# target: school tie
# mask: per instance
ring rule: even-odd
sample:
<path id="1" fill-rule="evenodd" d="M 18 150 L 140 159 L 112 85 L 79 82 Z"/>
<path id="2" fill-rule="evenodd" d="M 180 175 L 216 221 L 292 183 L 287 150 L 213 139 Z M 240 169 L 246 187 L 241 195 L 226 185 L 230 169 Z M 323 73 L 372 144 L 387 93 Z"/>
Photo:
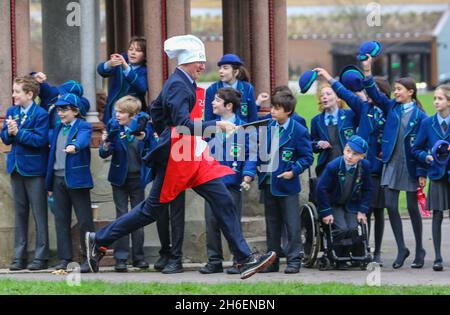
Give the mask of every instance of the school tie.
<path id="1" fill-rule="evenodd" d="M 349 175 L 353 175 L 356 168 L 357 167 L 351 167 L 351 168 L 347 170 L 349 171 L 347 171 Z"/>
<path id="2" fill-rule="evenodd" d="M 327 125 L 329 126 L 333 126 L 334 124 L 334 122 L 333 115 L 328 115 L 327 118 Z"/>
<path id="3" fill-rule="evenodd" d="M 63 136 L 66 136 L 69 132 L 71 128 L 71 125 L 69 124 L 65 124 L 64 126 L 63 124 L 62 132 Z"/>
<path id="4" fill-rule="evenodd" d="M 448 129 L 448 125 L 445 120 L 441 123 L 441 127 L 444 133 L 446 133 Z"/>
<path id="5" fill-rule="evenodd" d="M 280 125 L 278 125 L 278 135 L 280 136 L 284 130 L 284 127 Z"/>

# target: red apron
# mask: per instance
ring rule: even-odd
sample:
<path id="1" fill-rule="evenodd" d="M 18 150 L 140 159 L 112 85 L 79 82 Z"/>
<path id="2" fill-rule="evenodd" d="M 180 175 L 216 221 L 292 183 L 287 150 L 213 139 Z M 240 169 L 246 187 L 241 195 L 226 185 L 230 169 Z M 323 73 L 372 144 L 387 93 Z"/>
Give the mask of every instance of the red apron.
<path id="1" fill-rule="evenodd" d="M 199 137 L 183 135 L 178 134 L 175 127 L 172 127 L 171 134 L 171 151 L 161 192 L 160 199 L 160 203 L 166 203 L 171 201 L 176 198 L 178 194 L 189 188 L 195 187 L 212 180 L 234 173 L 228 166 L 222 165 L 211 157 L 205 141 Z M 196 93 L 196 103 L 190 114 L 191 120 L 202 120 L 204 108 L 205 91 L 201 88 L 197 88 Z"/>

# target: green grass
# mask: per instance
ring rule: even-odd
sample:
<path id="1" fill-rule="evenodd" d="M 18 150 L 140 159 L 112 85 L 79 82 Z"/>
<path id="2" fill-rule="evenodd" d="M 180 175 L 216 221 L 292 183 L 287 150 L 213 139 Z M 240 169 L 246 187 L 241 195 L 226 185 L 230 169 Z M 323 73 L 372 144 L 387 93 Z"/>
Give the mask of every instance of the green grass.
<path id="1" fill-rule="evenodd" d="M 310 124 L 313 117 L 318 114 L 318 107 L 316 95 L 298 95 L 297 102 L 296 111 L 299 115 L 303 116 L 306 120 L 309 128 L 310 128 Z M 418 97 L 423 105 L 426 112 L 429 116 L 435 113 L 435 110 L 433 104 L 433 93 L 428 93 L 424 94 L 420 94 Z M 407 214 L 406 205 L 406 195 L 403 191 L 400 195 L 399 201 L 400 205 L 399 208 L 402 214 Z M 425 187 L 425 192 L 427 192 L 429 188 Z"/>
<path id="2" fill-rule="evenodd" d="M 426 285 L 414 286 L 386 286 L 374 287 L 338 283 L 306 284 L 292 281 L 288 282 L 255 283 L 241 282 L 237 283 L 215 284 L 189 283 L 173 284 L 151 283 L 113 283 L 98 281 L 90 281 L 82 282 L 80 287 L 70 287 L 64 282 L 28 281 L 0 280 L 0 295 L 102 295 L 106 294 L 121 295 L 243 295 L 450 295 L 450 286 L 430 286 Z"/>

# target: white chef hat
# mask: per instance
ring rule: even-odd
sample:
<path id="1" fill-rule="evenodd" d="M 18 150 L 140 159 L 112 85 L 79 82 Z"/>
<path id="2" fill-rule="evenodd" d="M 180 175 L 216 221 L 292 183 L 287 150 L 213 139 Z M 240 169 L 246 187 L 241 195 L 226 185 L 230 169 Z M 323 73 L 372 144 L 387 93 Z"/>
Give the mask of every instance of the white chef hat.
<path id="1" fill-rule="evenodd" d="M 178 65 L 180 65 L 195 62 L 206 62 L 206 57 L 204 44 L 200 39 L 195 36 L 191 35 L 183 35 L 181 36 L 175 36 L 168 39 L 164 43 L 164 50 L 170 59 L 177 57 L 178 59 Z"/>

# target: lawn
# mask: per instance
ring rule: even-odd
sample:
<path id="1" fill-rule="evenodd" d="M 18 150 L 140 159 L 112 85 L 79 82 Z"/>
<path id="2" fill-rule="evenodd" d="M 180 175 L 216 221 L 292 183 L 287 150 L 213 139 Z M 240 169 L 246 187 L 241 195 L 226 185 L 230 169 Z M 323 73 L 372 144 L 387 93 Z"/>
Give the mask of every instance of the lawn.
<path id="1" fill-rule="evenodd" d="M 299 281 L 281 282 L 269 282 L 252 283 L 246 282 L 219 284 L 185 283 L 177 284 L 147 283 L 113 283 L 98 281 L 85 281 L 78 287 L 70 287 L 64 282 L 30 281 L 0 280 L 0 295 L 103 295 L 107 294 L 120 295 L 235 295 L 357 295 L 450 295 L 450 286 L 430 286 L 426 285 L 414 286 L 386 286 L 374 287 L 337 283 L 305 284 Z"/>

